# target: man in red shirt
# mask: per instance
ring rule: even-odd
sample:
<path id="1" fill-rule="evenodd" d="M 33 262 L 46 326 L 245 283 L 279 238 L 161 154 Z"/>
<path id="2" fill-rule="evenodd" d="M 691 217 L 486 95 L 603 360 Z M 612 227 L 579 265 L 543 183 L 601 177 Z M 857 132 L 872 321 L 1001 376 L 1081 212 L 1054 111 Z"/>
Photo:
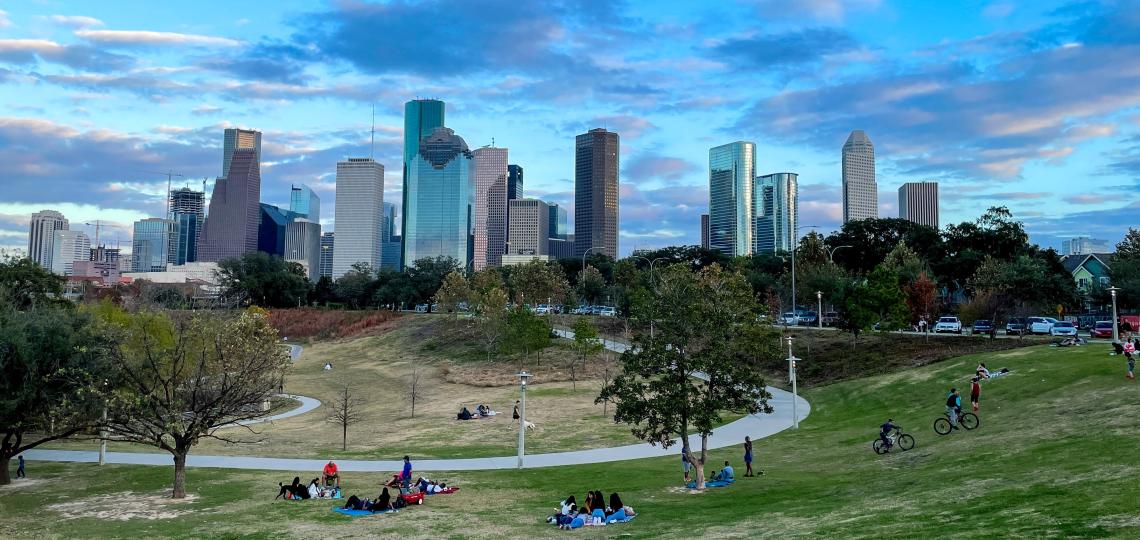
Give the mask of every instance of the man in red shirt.
<path id="1" fill-rule="evenodd" d="M 979 404 L 981 388 L 980 386 L 979 377 L 976 376 L 972 378 L 971 393 L 971 402 L 973 411 L 976 412 L 979 410 Z"/>
<path id="2" fill-rule="evenodd" d="M 339 481 L 338 466 L 331 460 L 323 467 L 322 478 L 322 484 L 328 486 L 330 481 L 335 481 L 335 486 L 339 488 Z"/>

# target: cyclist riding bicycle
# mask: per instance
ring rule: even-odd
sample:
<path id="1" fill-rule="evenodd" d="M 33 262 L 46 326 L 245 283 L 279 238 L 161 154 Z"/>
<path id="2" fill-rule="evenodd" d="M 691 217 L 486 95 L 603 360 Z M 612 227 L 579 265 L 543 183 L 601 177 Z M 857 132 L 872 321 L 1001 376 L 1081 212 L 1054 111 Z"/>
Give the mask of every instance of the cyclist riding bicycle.
<path id="1" fill-rule="evenodd" d="M 891 448 L 891 443 L 888 437 L 890 433 L 899 427 L 893 423 L 893 419 L 888 419 L 888 421 L 880 426 L 880 440 L 882 440 L 886 448 Z"/>
<path id="2" fill-rule="evenodd" d="M 959 429 L 957 425 L 958 418 L 961 412 L 961 398 L 960 394 L 956 388 L 951 388 L 946 400 L 946 413 L 949 419 L 952 429 L 957 430 Z"/>

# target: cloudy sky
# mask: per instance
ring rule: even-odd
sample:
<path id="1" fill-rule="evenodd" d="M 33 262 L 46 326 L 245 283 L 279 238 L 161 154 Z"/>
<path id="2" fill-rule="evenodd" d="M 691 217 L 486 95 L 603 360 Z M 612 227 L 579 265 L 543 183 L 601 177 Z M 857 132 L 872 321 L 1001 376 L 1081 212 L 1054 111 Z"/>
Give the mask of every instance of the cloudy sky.
<path id="1" fill-rule="evenodd" d="M 399 202 L 403 101 L 430 96 L 447 101 L 447 123 L 473 147 L 494 142 L 526 169 L 526 195 L 572 204 L 574 135 L 599 125 L 621 133 L 621 250 L 699 242 L 699 215 L 707 210 L 707 148 L 740 139 L 757 142 L 760 173 L 792 171 L 800 173 L 802 222 L 834 230 L 841 219 L 839 150 L 851 129 L 865 129 L 876 145 L 881 216 L 896 216 L 896 189 L 904 181 L 941 181 L 943 223 L 973 219 L 991 205 L 1007 204 L 1043 246 L 1080 233 L 1117 242 L 1129 225 L 1140 225 L 1140 2 L 1077 3 L 1040 1 L 889 2 L 873 0 L 563 1 L 365 2 L 253 1 L 139 2 L 0 1 L 0 247 L 26 248 L 28 216 L 44 207 L 60 210 L 76 225 L 105 219 L 102 240 L 129 242 L 131 221 L 163 213 L 164 170 L 184 174 L 174 184 L 198 187 L 221 172 L 221 129 L 235 125 L 264 131 L 262 201 L 286 205 L 290 183 L 307 183 L 320 193 L 326 230 L 333 222 L 335 161 L 368 154 L 371 110 L 376 109 L 375 157 L 386 166 L 386 200 Z"/>

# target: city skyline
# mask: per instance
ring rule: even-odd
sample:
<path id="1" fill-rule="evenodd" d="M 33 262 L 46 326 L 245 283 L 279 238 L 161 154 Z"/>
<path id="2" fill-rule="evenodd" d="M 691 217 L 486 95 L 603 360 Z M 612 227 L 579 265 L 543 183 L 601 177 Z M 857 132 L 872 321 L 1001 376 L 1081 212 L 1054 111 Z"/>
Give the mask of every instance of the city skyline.
<path id="1" fill-rule="evenodd" d="M 909 6 L 886 2 L 820 2 L 783 10 L 764 0 L 741 8 L 747 20 L 736 33 L 723 34 L 710 24 L 730 8 L 673 3 L 610 5 L 601 13 L 518 3 L 493 21 L 474 6 L 457 7 L 473 24 L 453 36 L 457 47 L 476 53 L 459 58 L 415 33 L 441 6 L 436 3 L 385 6 L 283 3 L 248 21 L 220 19 L 209 1 L 142 17 L 119 4 L 6 5 L 0 47 L 4 104 L 0 106 L 1 168 L 9 185 L 0 207 L 0 247 L 25 249 L 29 216 L 42 209 L 59 210 L 93 238 L 90 222 L 106 220 L 101 243 L 128 247 L 133 221 L 164 215 L 166 171 L 182 174 L 174 188 L 218 177 L 219 129 L 241 127 L 263 132 L 263 202 L 285 207 L 291 184 L 309 184 L 325 201 L 320 221 L 331 227 L 334 162 L 372 153 L 369 111 L 377 106 L 375 158 L 386 167 L 386 200 L 401 201 L 402 103 L 419 96 L 439 96 L 453 110 L 449 124 L 475 148 L 496 140 L 530 173 L 525 193 L 573 211 L 573 136 L 601 126 L 621 134 L 620 253 L 662 245 L 697 244 L 708 195 L 702 155 L 719 142 L 747 138 L 757 143 L 757 171 L 798 171 L 801 221 L 832 230 L 841 222 L 840 171 L 836 150 L 851 130 L 864 129 L 876 143 L 879 216 L 898 215 L 896 189 L 906 181 L 924 177 L 943 184 L 940 221 L 944 224 L 974 219 L 992 204 L 1007 204 L 1040 244 L 1059 249 L 1064 238 L 1087 234 L 1114 243 L 1135 220 L 1140 124 L 1135 69 L 1140 22 L 1116 5 L 982 3 L 970 6 Z M 559 31 L 535 36 L 533 51 L 511 50 L 534 22 Z M 298 23 L 311 13 L 327 22 L 301 40 Z M 401 41 L 400 55 L 375 53 Z M 886 26 L 888 32 L 872 32 L 869 20 Z M 424 65 L 449 65 L 433 74 Z M 561 105 L 574 96 L 573 113 Z M 602 43 L 605 56 L 589 53 Z"/>

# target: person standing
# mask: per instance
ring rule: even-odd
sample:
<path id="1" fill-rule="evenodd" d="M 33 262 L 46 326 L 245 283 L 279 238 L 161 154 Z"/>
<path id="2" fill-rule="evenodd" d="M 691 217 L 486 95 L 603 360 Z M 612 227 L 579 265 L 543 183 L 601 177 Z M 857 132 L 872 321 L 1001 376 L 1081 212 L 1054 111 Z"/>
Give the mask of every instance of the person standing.
<path id="1" fill-rule="evenodd" d="M 683 470 L 684 476 L 684 480 L 686 484 L 690 481 L 690 472 L 691 464 L 688 459 L 684 446 L 682 444 L 681 455 L 681 459 Z"/>
<path id="2" fill-rule="evenodd" d="M 744 461 L 746 465 L 746 471 L 744 475 L 746 477 L 753 477 L 754 474 L 752 466 L 753 456 L 753 445 L 749 436 L 746 435 L 744 445 Z"/>
<path id="3" fill-rule="evenodd" d="M 16 474 L 16 478 L 26 478 L 25 467 L 25 461 L 21 453 L 18 457 L 18 466 Z"/>
<path id="4" fill-rule="evenodd" d="M 1127 361 L 1128 370 L 1126 374 L 1126 379 L 1134 380 L 1135 378 L 1134 374 L 1135 358 L 1137 351 L 1134 343 L 1130 341 L 1126 341 L 1122 347 L 1123 353 Z"/>
<path id="5" fill-rule="evenodd" d="M 516 400 L 513 411 L 512 416 L 512 425 L 520 423 L 520 418 L 521 418 L 519 409 L 520 405 L 520 401 Z M 520 426 L 521 430 L 521 423 Z"/>
<path id="6" fill-rule="evenodd" d="M 979 409 L 979 404 L 981 388 L 980 385 L 980 380 L 978 376 L 972 377 L 971 392 L 971 398 L 972 410 L 976 413 Z"/>
<path id="7" fill-rule="evenodd" d="M 403 488 L 409 488 L 411 481 L 411 477 L 413 468 L 412 467 L 409 456 L 405 455 L 403 458 L 404 462 L 401 477 L 401 484 Z"/>

